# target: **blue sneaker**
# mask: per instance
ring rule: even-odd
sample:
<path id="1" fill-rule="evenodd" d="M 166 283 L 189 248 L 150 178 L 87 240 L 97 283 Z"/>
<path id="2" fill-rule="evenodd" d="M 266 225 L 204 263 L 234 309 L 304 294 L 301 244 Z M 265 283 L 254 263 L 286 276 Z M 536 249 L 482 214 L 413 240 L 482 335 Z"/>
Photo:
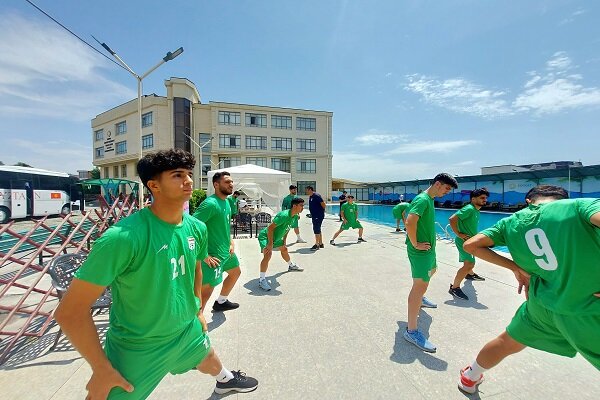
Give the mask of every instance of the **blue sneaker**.
<path id="1" fill-rule="evenodd" d="M 409 331 L 408 328 L 404 333 L 404 339 L 413 344 L 422 350 L 428 352 L 432 353 L 436 352 L 436 347 L 432 343 L 427 340 L 421 332 L 417 330 L 413 331 Z"/>
<path id="2" fill-rule="evenodd" d="M 434 303 L 425 297 L 423 297 L 421 307 L 428 308 L 436 308 L 438 307 L 436 303 Z"/>

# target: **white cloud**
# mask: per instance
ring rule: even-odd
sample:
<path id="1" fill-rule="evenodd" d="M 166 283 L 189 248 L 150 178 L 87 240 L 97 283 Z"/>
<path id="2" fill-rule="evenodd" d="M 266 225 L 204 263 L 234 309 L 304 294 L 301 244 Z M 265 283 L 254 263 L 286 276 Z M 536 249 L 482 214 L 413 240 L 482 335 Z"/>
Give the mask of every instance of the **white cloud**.
<path id="1" fill-rule="evenodd" d="M 361 182 L 379 182 L 414 179 L 420 177 L 434 176 L 438 173 L 439 165 L 420 162 L 409 162 L 397 158 L 374 154 L 368 154 L 349 152 L 333 152 L 333 168 L 332 173 L 334 177 L 355 180 Z"/>
<path id="2" fill-rule="evenodd" d="M 475 145 L 480 142 L 473 140 L 457 140 L 455 141 L 418 141 L 405 143 L 396 148 L 386 152 L 387 155 L 414 154 L 415 153 L 449 153 L 463 147 Z"/>
<path id="3" fill-rule="evenodd" d="M 586 10 L 580 9 L 579 9 L 574 12 L 568 17 L 564 19 L 559 22 L 559 25 L 564 25 L 573 22 L 576 18 L 577 17 L 586 13 Z"/>
<path id="4" fill-rule="evenodd" d="M 79 169 L 90 169 L 92 161 L 92 148 L 78 143 L 61 140 L 55 140 L 43 142 L 39 142 L 25 139 L 14 138 L 6 140 L 6 144 L 11 150 L 10 154 L 1 155 L 1 160 L 7 165 L 22 161 L 39 168 L 74 173 Z"/>
<path id="5" fill-rule="evenodd" d="M 380 131 L 375 129 L 370 129 L 366 134 L 356 137 L 355 141 L 362 145 L 368 146 L 384 144 L 389 144 L 402 142 L 407 140 L 408 135 L 397 134 L 389 133 L 384 131 Z"/>
<path id="6" fill-rule="evenodd" d="M 390 77 L 394 74 L 391 72 L 387 72 L 385 76 L 388 77 Z"/>
<path id="7" fill-rule="evenodd" d="M 409 91 L 421 95 L 426 102 L 461 113 L 473 114 L 488 119 L 507 116 L 513 113 L 507 101 L 502 98 L 506 93 L 502 91 L 486 89 L 463 78 L 454 78 L 441 80 L 423 75 L 407 75 L 408 83 L 404 88 Z"/>

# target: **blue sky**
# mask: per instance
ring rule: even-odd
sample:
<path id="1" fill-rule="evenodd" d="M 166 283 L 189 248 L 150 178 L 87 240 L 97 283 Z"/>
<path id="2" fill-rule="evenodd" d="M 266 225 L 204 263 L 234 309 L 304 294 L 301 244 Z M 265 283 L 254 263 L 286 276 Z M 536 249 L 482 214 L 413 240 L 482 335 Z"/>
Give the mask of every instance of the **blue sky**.
<path id="1" fill-rule="evenodd" d="M 481 166 L 531 163 L 561 160 L 581 160 L 585 165 L 600 164 L 599 136 L 600 116 L 600 2 L 581 1 L 199 1 L 144 2 L 135 0 L 117 1 L 34 0 L 38 5 L 89 42 L 92 34 L 110 45 L 137 73 L 144 73 L 168 51 L 184 46 L 185 52 L 150 75 L 144 82 L 144 92 L 165 95 L 164 80 L 171 76 L 186 77 L 196 84 L 204 102 L 221 101 L 333 111 L 334 115 L 333 138 L 333 176 L 364 181 L 384 181 L 430 177 L 441 170 L 459 175 L 478 174 Z M 5 0 L 0 5 L 0 159 L 6 164 L 23 161 L 41 168 L 72 171 L 91 168 L 92 152 L 90 121 L 98 113 L 136 97 L 136 81 L 126 72 L 77 41 L 23 0 Z"/>

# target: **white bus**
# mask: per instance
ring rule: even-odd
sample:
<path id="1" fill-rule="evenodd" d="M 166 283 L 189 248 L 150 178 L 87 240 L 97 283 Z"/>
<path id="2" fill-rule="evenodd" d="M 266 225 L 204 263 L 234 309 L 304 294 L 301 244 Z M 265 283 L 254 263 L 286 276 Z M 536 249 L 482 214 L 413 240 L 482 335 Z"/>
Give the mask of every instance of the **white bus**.
<path id="1" fill-rule="evenodd" d="M 11 219 L 23 218 L 34 216 L 56 215 L 62 213 L 68 213 L 71 209 L 71 202 L 80 199 L 80 189 L 76 184 L 79 180 L 64 173 L 34 168 L 14 166 L 0 166 L 0 223 L 4 223 Z"/>

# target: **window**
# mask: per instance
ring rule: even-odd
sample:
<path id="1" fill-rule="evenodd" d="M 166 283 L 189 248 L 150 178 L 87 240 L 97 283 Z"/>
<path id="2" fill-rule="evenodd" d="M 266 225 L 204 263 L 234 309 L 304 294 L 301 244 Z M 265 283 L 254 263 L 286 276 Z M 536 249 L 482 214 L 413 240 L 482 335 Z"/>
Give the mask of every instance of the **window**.
<path id="1" fill-rule="evenodd" d="M 220 134 L 222 135 L 219 135 L 219 147 L 222 148 L 241 148 L 241 135 Z"/>
<path id="2" fill-rule="evenodd" d="M 116 135 L 119 135 L 124 134 L 127 132 L 127 128 L 126 121 L 119 122 L 121 123 L 116 124 Z"/>
<path id="3" fill-rule="evenodd" d="M 252 149 L 267 150 L 267 137 L 265 136 L 246 136 L 246 149 Z"/>
<path id="4" fill-rule="evenodd" d="M 316 120 L 315 118 L 311 118 L 297 117 L 296 120 L 296 128 L 297 130 L 310 131 L 316 131 Z"/>
<path id="5" fill-rule="evenodd" d="M 148 134 L 150 135 L 146 135 L 142 136 L 142 149 L 146 149 L 153 148 L 153 134 Z"/>
<path id="6" fill-rule="evenodd" d="M 104 167 L 104 178 L 109 178 L 109 169 L 108 167 Z"/>
<path id="7" fill-rule="evenodd" d="M 246 162 L 247 164 L 251 164 L 267 168 L 267 158 L 265 157 L 246 157 Z"/>
<path id="8" fill-rule="evenodd" d="M 316 183 L 316 181 L 297 181 L 297 193 L 302 195 L 306 193 L 306 187 L 309 186 L 313 187 L 315 191 L 317 190 Z"/>
<path id="9" fill-rule="evenodd" d="M 285 172 L 291 172 L 290 165 L 290 161 L 289 159 L 279 158 L 272 158 L 271 161 L 271 168 Z"/>
<path id="10" fill-rule="evenodd" d="M 219 124 L 224 125 L 240 125 L 240 121 L 241 117 L 239 112 L 219 111 L 218 118 Z"/>
<path id="11" fill-rule="evenodd" d="M 316 152 L 316 139 L 297 139 L 296 150 L 296 151 L 301 152 Z"/>
<path id="12" fill-rule="evenodd" d="M 127 177 L 127 165 L 125 164 L 123 165 L 121 165 L 121 177 Z"/>
<path id="13" fill-rule="evenodd" d="M 219 168 L 228 168 L 237 166 L 241 165 L 241 157 L 219 157 Z"/>
<path id="14" fill-rule="evenodd" d="M 119 176 L 119 168 L 118 166 L 114 166 L 113 168 L 113 172 L 114 178 L 118 178 Z"/>
<path id="15" fill-rule="evenodd" d="M 104 158 L 104 146 L 96 148 L 95 149 L 95 157 L 98 158 Z"/>
<path id="16" fill-rule="evenodd" d="M 94 135 L 95 141 L 98 141 L 103 140 L 103 129 L 102 129 L 94 131 Z"/>
<path id="17" fill-rule="evenodd" d="M 291 138 L 287 138 L 273 137 L 272 140 L 272 150 L 287 151 L 292 151 L 292 140 Z"/>
<path id="18" fill-rule="evenodd" d="M 292 117 L 290 116 L 284 116 L 272 115 L 271 120 L 271 126 L 272 128 L 281 129 L 292 129 Z"/>
<path id="19" fill-rule="evenodd" d="M 245 113 L 245 124 L 246 126 L 267 128 L 267 125 L 266 121 L 268 117 L 264 114 Z"/>
<path id="20" fill-rule="evenodd" d="M 202 148 L 203 152 L 210 152 L 212 147 L 212 135 L 208 133 L 200 133 L 198 142 L 199 144 Z"/>
<path id="21" fill-rule="evenodd" d="M 126 141 L 116 142 L 116 154 L 126 154 L 127 152 L 127 143 Z"/>
<path id="22" fill-rule="evenodd" d="M 151 126 L 153 123 L 153 113 L 151 112 L 149 112 L 142 115 L 142 127 L 144 127 Z"/>
<path id="23" fill-rule="evenodd" d="M 298 159 L 297 162 L 297 172 L 300 173 L 312 173 L 310 174 L 316 173 L 316 159 Z"/>

